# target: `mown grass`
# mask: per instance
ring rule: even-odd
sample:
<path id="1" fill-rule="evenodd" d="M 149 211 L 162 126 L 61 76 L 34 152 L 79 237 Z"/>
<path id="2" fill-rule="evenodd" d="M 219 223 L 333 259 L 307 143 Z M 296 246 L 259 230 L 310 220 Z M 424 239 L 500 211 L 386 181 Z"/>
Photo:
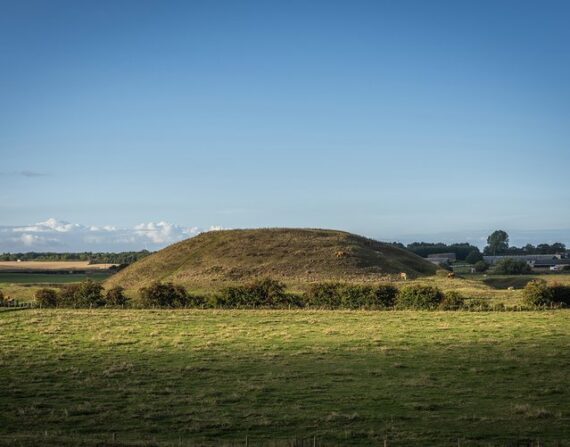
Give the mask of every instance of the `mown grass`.
<path id="1" fill-rule="evenodd" d="M 570 397 L 567 385 L 570 362 L 570 311 L 470 313 L 460 312 L 264 311 L 179 310 L 57 310 L 0 311 L 0 445 L 76 445 L 82 440 L 87 446 L 116 436 L 116 444 L 152 441 L 159 445 L 220 445 L 249 440 L 250 445 L 282 445 L 294 438 L 316 436 L 321 445 L 381 445 L 386 437 L 389 445 L 479 445 L 501 445 L 517 439 L 541 439 L 542 445 L 570 439 Z"/>

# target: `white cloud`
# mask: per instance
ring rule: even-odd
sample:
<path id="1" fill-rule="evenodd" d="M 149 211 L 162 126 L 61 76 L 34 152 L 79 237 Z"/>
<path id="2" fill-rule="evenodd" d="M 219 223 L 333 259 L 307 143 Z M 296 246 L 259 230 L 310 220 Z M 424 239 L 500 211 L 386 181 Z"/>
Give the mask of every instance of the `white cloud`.
<path id="1" fill-rule="evenodd" d="M 15 226 L 0 226 L 0 252 L 40 251 L 119 251 L 149 249 L 156 250 L 170 244 L 196 235 L 204 231 L 212 231 L 224 229 L 220 226 L 211 226 L 208 230 L 204 230 L 196 226 L 186 227 L 164 221 L 143 223 L 136 225 L 131 228 L 122 228 L 112 225 L 99 226 L 91 225 L 85 225 L 63 221 L 54 218 L 50 218 L 44 221 L 29 225 Z"/>
<path id="2" fill-rule="evenodd" d="M 32 246 L 38 242 L 43 242 L 39 236 L 24 233 L 20 238 L 21 241 L 23 245 L 27 247 L 31 247 Z"/>
<path id="3" fill-rule="evenodd" d="M 185 228 L 177 225 L 162 221 L 157 223 L 143 223 L 135 226 L 135 231 L 137 235 L 148 238 L 151 241 L 156 244 L 162 244 L 175 242 L 198 234 L 201 231 L 196 227 Z"/>
<path id="4" fill-rule="evenodd" d="M 58 220 L 53 218 L 50 218 L 45 221 L 37 223 L 29 226 L 15 227 L 13 229 L 14 232 L 58 232 L 69 232 L 76 231 L 87 230 L 87 228 L 81 225 Z"/>

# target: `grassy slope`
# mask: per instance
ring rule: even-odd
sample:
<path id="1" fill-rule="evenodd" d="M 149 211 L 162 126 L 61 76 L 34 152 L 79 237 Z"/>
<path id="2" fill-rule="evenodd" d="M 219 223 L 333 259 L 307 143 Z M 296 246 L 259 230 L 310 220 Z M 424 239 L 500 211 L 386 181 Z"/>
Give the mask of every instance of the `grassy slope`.
<path id="1" fill-rule="evenodd" d="M 109 280 L 108 285 L 122 285 L 128 288 L 138 288 L 154 280 L 169 280 L 194 287 L 200 285 L 214 286 L 223 282 L 239 281 L 256 276 L 267 276 L 295 282 L 330 279 L 345 279 L 364 280 L 377 279 L 388 274 L 404 272 L 414 276 L 435 273 L 435 267 L 418 256 L 399 248 L 340 231 L 301 229 L 259 229 L 255 230 L 231 230 L 206 233 L 168 247 L 132 265 Z M 335 256 L 339 252 L 346 253 L 341 257 Z"/>
<path id="2" fill-rule="evenodd" d="M 546 441 L 570 439 L 570 398 L 567 381 L 570 358 L 570 312 L 476 313 L 277 311 L 212 311 L 26 310 L 0 313 L 0 444 L 35 445 L 76 445 L 81 436 L 89 446 L 116 433 L 119 442 L 153 440 L 160 445 L 220 445 L 222 441 L 243 441 L 248 434 L 251 446 L 263 440 L 282 440 L 315 435 L 328 445 L 379 445 L 386 435 L 390 445 L 458 445 L 495 445 L 524 437 Z"/>

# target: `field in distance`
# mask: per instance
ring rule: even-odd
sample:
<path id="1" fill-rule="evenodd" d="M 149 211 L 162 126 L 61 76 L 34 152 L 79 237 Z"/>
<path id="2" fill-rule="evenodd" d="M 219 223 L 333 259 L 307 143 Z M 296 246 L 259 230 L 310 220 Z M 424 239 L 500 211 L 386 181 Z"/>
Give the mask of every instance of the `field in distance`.
<path id="1" fill-rule="evenodd" d="M 107 270 L 116 264 L 91 264 L 87 261 L 4 261 L 0 261 L 0 272 L 16 272 L 27 271 L 31 272 L 36 271 L 75 271 L 79 270 L 84 271 L 94 271 Z"/>
<path id="2" fill-rule="evenodd" d="M 475 312 L 249 311 L 186 310 L 160 311 L 113 310 L 54 310 L 0 311 L 0 445 L 78 445 L 93 446 L 109 442 L 116 433 L 115 446 L 149 442 L 153 445 L 243 445 L 247 435 L 250 445 L 286 445 L 287 440 L 316 437 L 320 445 L 355 446 L 381 445 L 386 437 L 390 446 L 429 445 L 503 445 L 521 439 L 539 439 L 543 446 L 570 439 L 570 413 L 567 374 L 570 363 L 570 311 L 510 312 Z"/>
<path id="3" fill-rule="evenodd" d="M 34 302 L 34 294 L 40 287 L 58 287 L 64 284 L 80 282 L 86 279 L 102 282 L 109 278 L 112 273 L 109 268 L 115 264 L 90 264 L 86 261 L 0 261 L 0 289 L 6 296 L 21 302 Z"/>

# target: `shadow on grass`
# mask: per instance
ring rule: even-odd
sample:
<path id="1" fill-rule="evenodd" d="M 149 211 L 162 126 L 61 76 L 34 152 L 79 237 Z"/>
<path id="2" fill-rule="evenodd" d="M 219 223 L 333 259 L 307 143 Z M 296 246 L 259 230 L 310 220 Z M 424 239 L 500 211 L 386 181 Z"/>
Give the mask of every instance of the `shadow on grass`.
<path id="1" fill-rule="evenodd" d="M 550 343 L 512 344 L 490 339 L 476 343 L 429 343 L 424 347 L 404 340 L 396 347 L 373 342 L 365 346 L 335 345 L 288 345 L 266 343 L 261 347 L 226 346 L 214 344 L 189 349 L 183 344 L 176 346 L 138 347 L 129 352 L 126 344 L 94 350 L 67 350 L 64 343 L 57 352 L 40 346 L 31 351 L 11 354 L 3 360 L 0 376 L 0 445 L 223 445 L 252 445 L 292 445 L 294 439 L 319 439 L 319 445 L 382 445 L 385 438 L 390 446 L 421 445 L 469 445 L 505 445 L 521 438 L 553 442 L 570 438 L 566 373 L 570 360 L 569 352 Z"/>
<path id="2" fill-rule="evenodd" d="M 520 289 L 525 287 L 527 283 L 536 278 L 532 276 L 526 276 L 511 276 L 505 277 L 501 276 L 497 277 L 489 277 L 483 280 L 485 284 L 495 289 L 505 290 L 510 287 L 514 287 L 516 289 Z"/>

